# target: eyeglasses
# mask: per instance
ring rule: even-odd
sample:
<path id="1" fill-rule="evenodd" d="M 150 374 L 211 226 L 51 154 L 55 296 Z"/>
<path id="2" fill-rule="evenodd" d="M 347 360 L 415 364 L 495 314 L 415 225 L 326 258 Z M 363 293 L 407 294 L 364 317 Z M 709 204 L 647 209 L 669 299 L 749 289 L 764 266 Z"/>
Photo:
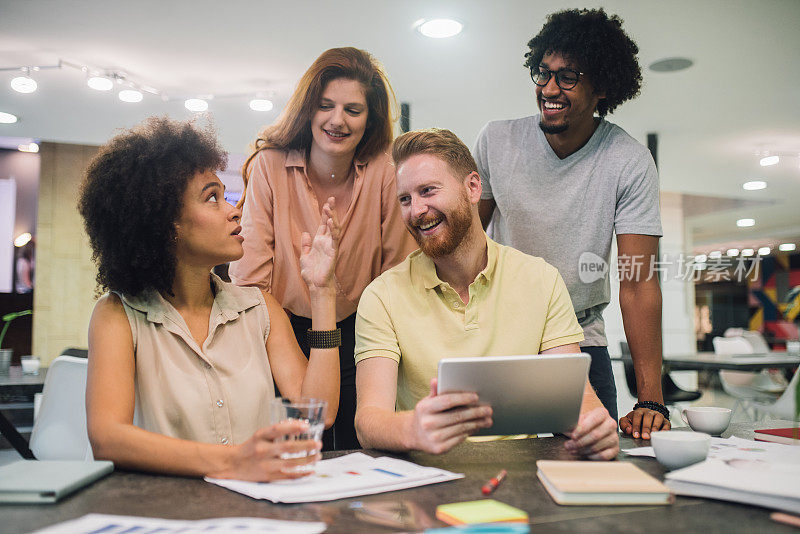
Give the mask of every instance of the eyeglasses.
<path id="1" fill-rule="evenodd" d="M 555 75 L 557 85 L 562 89 L 566 90 L 573 89 L 577 84 L 584 73 L 565 68 L 554 72 L 543 67 L 538 67 L 538 70 L 531 70 L 531 78 L 536 85 L 543 87 L 547 85 L 553 75 Z"/>

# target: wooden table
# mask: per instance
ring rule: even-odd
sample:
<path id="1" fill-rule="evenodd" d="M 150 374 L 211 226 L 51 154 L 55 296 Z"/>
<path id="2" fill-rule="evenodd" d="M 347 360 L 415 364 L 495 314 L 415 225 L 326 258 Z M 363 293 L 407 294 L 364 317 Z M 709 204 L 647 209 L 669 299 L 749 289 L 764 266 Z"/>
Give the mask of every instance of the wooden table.
<path id="1" fill-rule="evenodd" d="M 642 533 L 650 534 L 688 532 L 717 533 L 798 533 L 793 528 L 770 521 L 768 509 L 738 504 L 679 496 L 672 506 L 560 506 L 554 503 L 536 477 L 535 460 L 540 459 L 571 459 L 563 447 L 564 437 L 462 444 L 447 454 L 438 456 L 416 453 L 401 457 L 422 464 L 464 473 L 466 477 L 461 480 L 383 494 L 316 504 L 288 505 L 256 500 L 196 479 L 119 471 L 54 505 L 0 505 L 0 532 L 23 533 L 90 513 L 99 513 L 185 519 L 245 516 L 328 522 L 330 533 L 372 532 L 388 533 L 400 530 L 364 522 L 356 518 L 347 505 L 354 500 L 368 501 L 404 500 L 433 518 L 437 504 L 480 499 L 482 485 L 502 468 L 508 469 L 508 476 L 491 497 L 525 510 L 530 516 L 531 532 Z M 663 478 L 664 470 L 653 458 L 629 458 L 621 453 L 620 460 L 632 462 L 658 478 Z M 736 424 L 725 435 L 752 436 L 753 424 Z M 623 448 L 647 445 L 646 441 L 621 438 Z M 757 426 L 787 427 L 788 422 L 774 421 L 771 425 L 762 423 Z M 326 453 L 327 458 L 345 453 Z M 376 456 L 382 453 L 365 451 Z"/>

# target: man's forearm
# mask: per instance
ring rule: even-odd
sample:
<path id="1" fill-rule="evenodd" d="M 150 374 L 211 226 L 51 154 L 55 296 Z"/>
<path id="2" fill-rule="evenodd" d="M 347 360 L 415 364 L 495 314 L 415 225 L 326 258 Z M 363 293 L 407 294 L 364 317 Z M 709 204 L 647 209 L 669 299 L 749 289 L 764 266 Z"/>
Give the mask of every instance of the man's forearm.
<path id="1" fill-rule="evenodd" d="M 620 304 L 625 332 L 634 366 L 639 400 L 648 400 L 663 403 L 661 386 L 662 348 L 662 294 L 656 279 L 647 281 L 622 283 L 620 289 Z"/>
<path id="2" fill-rule="evenodd" d="M 414 448 L 412 441 L 411 422 L 413 415 L 412 411 L 395 412 L 376 407 L 358 407 L 355 419 L 355 426 L 359 441 L 364 448 L 394 451 L 406 451 Z"/>

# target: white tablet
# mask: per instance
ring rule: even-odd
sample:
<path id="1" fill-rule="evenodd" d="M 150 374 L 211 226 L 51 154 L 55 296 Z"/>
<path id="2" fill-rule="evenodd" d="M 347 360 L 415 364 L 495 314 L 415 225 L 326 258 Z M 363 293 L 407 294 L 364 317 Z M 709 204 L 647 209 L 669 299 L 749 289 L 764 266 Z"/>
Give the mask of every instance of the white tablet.
<path id="1" fill-rule="evenodd" d="M 480 431 L 475 435 L 500 435 L 554 433 L 564 433 L 572 429 L 578 421 L 583 393 L 588 376 L 591 356 L 584 354 L 576 354 L 451 358 L 441 359 L 438 366 L 438 394 L 454 392 L 476 392 L 479 396 L 479 403 L 493 407 L 493 426 Z"/>

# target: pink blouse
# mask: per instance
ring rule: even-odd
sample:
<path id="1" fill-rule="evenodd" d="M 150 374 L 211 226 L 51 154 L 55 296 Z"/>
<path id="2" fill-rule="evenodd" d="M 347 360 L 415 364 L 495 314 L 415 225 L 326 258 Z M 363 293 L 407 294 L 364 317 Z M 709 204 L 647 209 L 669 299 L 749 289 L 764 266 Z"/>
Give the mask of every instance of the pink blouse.
<path id="1" fill-rule="evenodd" d="M 229 274 L 235 284 L 257 286 L 270 292 L 283 306 L 294 314 L 305 317 L 311 317 L 309 292 L 300 274 L 300 245 L 302 232 L 315 233 L 321 217 L 318 201 L 307 175 L 305 157 L 302 152 L 268 149 L 260 152 L 251 163 L 242 219 L 244 256 L 230 265 Z M 338 212 L 341 232 L 335 276 L 337 284 L 337 322 L 355 313 L 362 291 L 377 276 L 400 262 L 417 247 L 402 220 L 396 194 L 394 167 L 388 154 L 380 153 L 365 163 L 356 160 L 352 199 L 346 213 Z"/>

